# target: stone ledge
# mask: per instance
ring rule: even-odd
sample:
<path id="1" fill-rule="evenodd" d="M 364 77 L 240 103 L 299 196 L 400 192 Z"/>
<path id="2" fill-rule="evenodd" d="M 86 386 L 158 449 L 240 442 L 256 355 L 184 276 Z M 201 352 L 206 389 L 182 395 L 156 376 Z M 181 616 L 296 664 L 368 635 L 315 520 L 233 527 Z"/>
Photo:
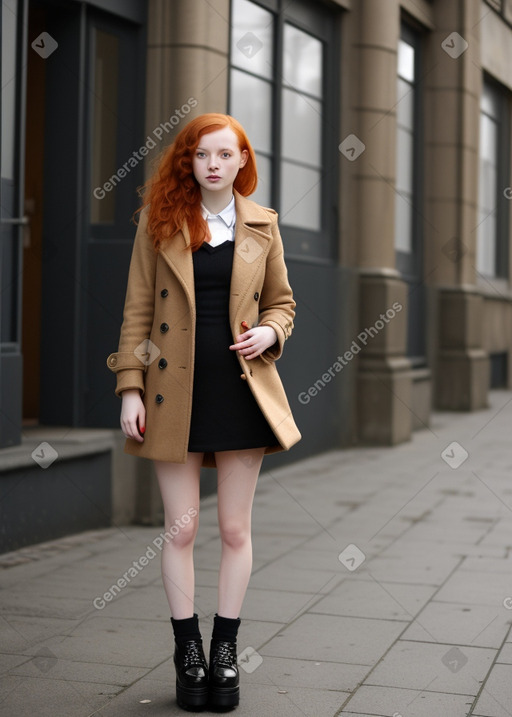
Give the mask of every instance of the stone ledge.
<path id="1" fill-rule="evenodd" d="M 15 469 L 38 466 L 31 454 L 42 442 L 47 442 L 58 454 L 57 460 L 70 460 L 87 455 L 102 453 L 114 450 L 116 442 L 117 429 L 100 429 L 78 428 L 63 426 L 36 426 L 32 427 L 24 427 L 22 433 L 22 444 L 0 449 L 0 474 Z"/>
<path id="2" fill-rule="evenodd" d="M 110 527 L 105 529 L 93 530 L 89 530 L 55 539 L 19 548 L 16 550 L 7 552 L 0 555 L 0 569 L 5 569 L 26 563 L 32 562 L 63 553 L 73 548 L 84 545 L 103 540 L 118 532 L 119 527 Z"/>

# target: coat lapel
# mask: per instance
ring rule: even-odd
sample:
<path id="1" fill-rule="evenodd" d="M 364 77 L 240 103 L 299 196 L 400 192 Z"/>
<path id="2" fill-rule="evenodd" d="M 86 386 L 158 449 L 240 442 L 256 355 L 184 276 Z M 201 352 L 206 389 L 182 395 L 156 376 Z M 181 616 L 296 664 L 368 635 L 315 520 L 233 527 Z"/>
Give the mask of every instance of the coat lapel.
<path id="1" fill-rule="evenodd" d="M 180 282 L 187 297 L 191 312 L 195 312 L 195 301 L 194 278 L 192 254 L 189 249 L 190 241 L 190 235 L 186 222 L 182 230 L 160 247 L 160 252 L 167 263 Z"/>
<path id="2" fill-rule="evenodd" d="M 235 245 L 231 281 L 229 312 L 230 320 L 234 336 L 241 332 L 240 322 L 246 318 L 239 314 L 244 298 L 268 253 L 272 237 L 269 216 L 264 209 L 252 201 L 247 199 L 234 190 L 236 211 Z"/>
<path id="3" fill-rule="evenodd" d="M 235 336 L 241 331 L 239 324 L 244 317 L 238 315 L 245 295 L 267 254 L 272 237 L 271 230 L 271 222 L 268 214 L 262 207 L 233 190 L 235 198 L 236 216 L 235 244 L 231 280 L 229 310 L 230 322 Z M 160 248 L 160 253 L 180 282 L 186 294 L 191 311 L 195 313 L 195 298 L 192 254 L 190 250 L 190 235 L 186 223 L 180 232 Z"/>

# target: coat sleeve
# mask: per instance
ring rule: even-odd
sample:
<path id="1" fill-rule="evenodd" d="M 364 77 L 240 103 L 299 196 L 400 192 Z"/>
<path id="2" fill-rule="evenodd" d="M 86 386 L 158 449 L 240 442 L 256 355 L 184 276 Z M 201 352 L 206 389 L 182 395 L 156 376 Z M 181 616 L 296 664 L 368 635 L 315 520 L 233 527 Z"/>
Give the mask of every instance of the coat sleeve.
<path id="1" fill-rule="evenodd" d="M 296 305 L 288 279 L 288 273 L 284 258 L 283 244 L 277 221 L 277 213 L 271 210 L 274 217 L 272 225 L 272 246 L 267 257 L 264 283 L 261 291 L 259 306 L 260 310 L 258 325 L 270 325 L 276 330 L 277 340 L 274 345 L 265 350 L 259 357 L 266 363 L 271 363 L 279 358 L 282 354 L 285 340 L 289 338 L 294 326 L 295 309 Z"/>
<path id="2" fill-rule="evenodd" d="M 107 367 L 116 374 L 116 384 L 115 393 L 119 398 L 124 390 L 138 388 L 143 396 L 145 390 L 144 375 L 147 368 L 147 354 L 154 313 L 155 276 L 157 255 L 150 237 L 147 232 L 147 213 L 141 212 L 133 246 L 128 276 L 127 287 L 118 350 L 107 357 Z"/>

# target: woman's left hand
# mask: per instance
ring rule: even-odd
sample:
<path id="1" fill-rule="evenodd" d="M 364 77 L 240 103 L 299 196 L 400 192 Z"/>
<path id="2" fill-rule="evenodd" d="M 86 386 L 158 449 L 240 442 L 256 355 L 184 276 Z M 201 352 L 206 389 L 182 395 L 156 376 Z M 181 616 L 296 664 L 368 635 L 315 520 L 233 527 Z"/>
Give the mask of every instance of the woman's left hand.
<path id="1" fill-rule="evenodd" d="M 258 326 L 248 330 L 236 337 L 238 343 L 234 344 L 229 347 L 232 350 L 238 350 L 242 356 L 247 359 L 255 358 L 272 345 L 278 340 L 276 332 L 271 326 Z"/>

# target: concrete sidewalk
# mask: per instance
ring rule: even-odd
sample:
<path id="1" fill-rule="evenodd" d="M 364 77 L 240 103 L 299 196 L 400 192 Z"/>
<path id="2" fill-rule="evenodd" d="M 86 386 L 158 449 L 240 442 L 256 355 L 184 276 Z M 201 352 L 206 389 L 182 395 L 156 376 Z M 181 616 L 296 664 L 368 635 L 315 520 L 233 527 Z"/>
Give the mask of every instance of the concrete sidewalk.
<path id="1" fill-rule="evenodd" d="M 434 413 L 431 427 L 414 434 L 412 442 L 391 448 L 361 448 L 327 453 L 260 475 L 253 512 L 254 564 L 238 639 L 241 662 L 241 703 L 234 713 L 240 717 L 332 717 L 336 715 L 376 715 L 384 717 L 509 717 L 512 713 L 512 556 L 512 393 L 493 390 L 490 409 L 470 414 Z M 1 670 L 0 715 L 8 717 L 165 716 L 188 714 L 176 707 L 169 612 L 161 581 L 157 528 L 125 527 L 83 534 L 0 557 L 1 570 Z M 196 610 L 200 616 L 204 642 L 208 646 L 215 606 L 219 552 L 215 495 L 203 499 L 196 553 Z M 103 596 L 131 568 L 130 581 L 108 602 Z"/>

